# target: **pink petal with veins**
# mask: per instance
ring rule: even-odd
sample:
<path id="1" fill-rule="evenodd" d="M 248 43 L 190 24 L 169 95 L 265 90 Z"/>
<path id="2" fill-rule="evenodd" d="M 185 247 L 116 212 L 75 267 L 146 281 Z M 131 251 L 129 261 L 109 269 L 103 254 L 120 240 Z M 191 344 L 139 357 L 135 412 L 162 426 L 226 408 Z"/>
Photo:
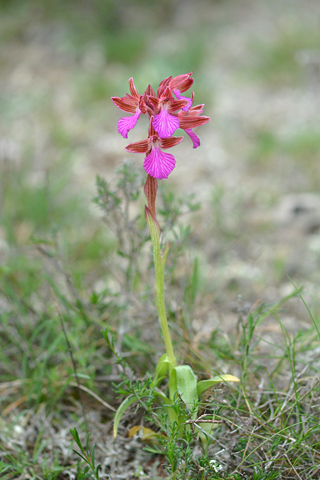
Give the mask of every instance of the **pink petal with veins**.
<path id="1" fill-rule="evenodd" d="M 153 122 L 153 126 L 158 135 L 163 138 L 167 138 L 171 136 L 179 127 L 179 122 L 178 118 L 172 115 L 166 110 L 162 109 L 158 114 L 154 116 Z"/>
<path id="2" fill-rule="evenodd" d="M 200 140 L 198 136 L 194 133 L 192 129 L 185 129 L 185 131 L 189 136 L 191 139 L 193 143 L 193 148 L 196 148 L 200 146 Z"/>
<path id="3" fill-rule="evenodd" d="M 149 155 L 146 156 L 143 166 L 146 172 L 153 177 L 159 179 L 168 178 L 169 174 L 171 173 L 175 166 L 176 162 L 173 155 L 168 153 L 162 152 L 160 148 L 156 147 L 153 147 Z"/>
<path id="4" fill-rule="evenodd" d="M 118 125 L 118 131 L 123 137 L 124 138 L 128 138 L 128 134 L 129 130 L 133 129 L 135 126 L 141 113 L 142 112 L 138 109 L 135 114 L 131 117 L 124 117 L 119 120 Z"/>

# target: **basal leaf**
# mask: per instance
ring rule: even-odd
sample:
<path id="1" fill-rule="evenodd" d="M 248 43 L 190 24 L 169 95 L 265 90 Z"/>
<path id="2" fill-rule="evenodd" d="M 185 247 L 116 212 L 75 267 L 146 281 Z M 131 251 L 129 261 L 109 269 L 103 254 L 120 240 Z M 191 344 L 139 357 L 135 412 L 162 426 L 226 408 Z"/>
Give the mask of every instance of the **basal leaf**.
<path id="1" fill-rule="evenodd" d="M 183 365 L 173 368 L 171 374 L 169 384 L 169 388 L 170 398 L 173 399 L 176 392 L 178 392 L 182 399 L 185 403 L 188 408 L 191 408 L 198 401 L 197 384 L 197 379 L 192 369 L 189 365 Z"/>
<path id="2" fill-rule="evenodd" d="M 225 375 L 221 375 L 214 377 L 211 379 L 199 381 L 197 385 L 197 392 L 199 397 L 205 390 L 206 390 L 210 388 L 214 385 L 218 383 L 225 382 L 239 382 L 240 380 L 236 377 L 232 375 L 226 374 Z"/>

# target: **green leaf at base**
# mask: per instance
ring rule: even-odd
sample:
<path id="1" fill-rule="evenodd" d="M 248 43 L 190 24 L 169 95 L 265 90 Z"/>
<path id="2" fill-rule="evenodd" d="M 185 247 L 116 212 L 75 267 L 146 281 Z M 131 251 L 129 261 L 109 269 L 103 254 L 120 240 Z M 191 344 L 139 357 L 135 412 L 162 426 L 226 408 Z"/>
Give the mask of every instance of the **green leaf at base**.
<path id="1" fill-rule="evenodd" d="M 206 390 L 210 388 L 214 385 L 218 383 L 225 382 L 239 382 L 240 380 L 236 377 L 232 375 L 226 374 L 224 375 L 220 375 L 215 377 L 211 379 L 199 381 L 197 384 L 197 392 L 199 396 Z"/>
<path id="2" fill-rule="evenodd" d="M 178 392 L 184 402 L 189 409 L 193 407 L 198 400 L 197 387 L 197 379 L 192 369 L 189 365 L 183 365 L 173 368 L 171 374 L 169 384 L 169 388 L 170 398 L 173 400 L 176 392 Z"/>

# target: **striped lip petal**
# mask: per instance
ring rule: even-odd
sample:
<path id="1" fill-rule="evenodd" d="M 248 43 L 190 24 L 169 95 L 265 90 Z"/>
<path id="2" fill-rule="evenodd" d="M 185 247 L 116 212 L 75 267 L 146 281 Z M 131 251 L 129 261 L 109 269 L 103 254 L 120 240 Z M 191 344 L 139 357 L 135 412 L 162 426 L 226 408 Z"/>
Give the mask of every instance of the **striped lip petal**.
<path id="1" fill-rule="evenodd" d="M 154 116 L 153 122 L 153 126 L 155 130 L 161 138 L 167 138 L 171 136 L 179 127 L 179 121 L 177 117 L 170 114 L 166 109 L 162 109 L 158 114 Z"/>
<path id="2" fill-rule="evenodd" d="M 118 125 L 118 132 L 124 137 L 122 138 L 127 138 L 128 136 L 128 132 L 135 127 L 136 124 L 141 113 L 141 111 L 137 110 L 135 114 L 131 117 L 124 117 L 119 120 Z"/>
<path id="3" fill-rule="evenodd" d="M 175 166 L 176 162 L 173 155 L 168 153 L 162 152 L 160 148 L 154 146 L 151 151 L 146 157 L 143 166 L 146 172 L 153 177 L 157 179 L 161 179 L 168 178 L 169 174 L 171 173 Z"/>

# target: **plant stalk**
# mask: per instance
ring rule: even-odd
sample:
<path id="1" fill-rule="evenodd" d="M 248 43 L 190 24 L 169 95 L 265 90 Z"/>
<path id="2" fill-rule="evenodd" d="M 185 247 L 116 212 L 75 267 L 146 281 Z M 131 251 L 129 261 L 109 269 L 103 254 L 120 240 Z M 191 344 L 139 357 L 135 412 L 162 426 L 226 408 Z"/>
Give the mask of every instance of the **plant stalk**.
<path id="1" fill-rule="evenodd" d="M 164 271 L 166 258 L 169 250 L 170 245 L 168 245 L 161 256 L 160 243 L 160 233 L 159 226 L 152 214 L 147 215 L 147 220 L 150 230 L 153 249 L 154 264 L 155 270 L 155 297 L 157 309 L 164 341 L 167 355 L 170 363 L 170 372 L 176 365 L 176 361 L 174 353 L 165 309 L 164 292 Z"/>

